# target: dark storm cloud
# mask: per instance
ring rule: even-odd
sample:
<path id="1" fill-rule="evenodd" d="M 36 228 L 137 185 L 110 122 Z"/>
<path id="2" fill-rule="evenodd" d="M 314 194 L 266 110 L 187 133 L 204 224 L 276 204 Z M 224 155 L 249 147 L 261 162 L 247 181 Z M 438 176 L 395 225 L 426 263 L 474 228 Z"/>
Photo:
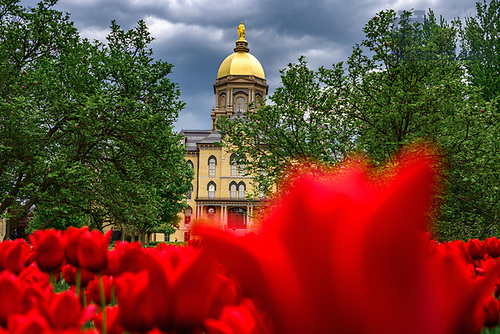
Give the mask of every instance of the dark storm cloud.
<path id="1" fill-rule="evenodd" d="M 427 10 L 431 7 L 437 16 L 442 15 L 448 20 L 454 17 L 463 18 L 467 15 L 474 15 L 474 0 L 424 0 L 420 1 L 402 0 L 377 1 L 373 0 L 277 0 L 231 0 L 219 1 L 197 0 L 60 0 L 56 8 L 70 13 L 73 21 L 84 37 L 104 41 L 109 29 L 110 21 L 115 20 L 123 29 L 131 29 L 139 19 L 145 20 L 155 40 L 152 45 L 155 58 L 175 64 L 170 80 L 178 84 L 182 92 L 181 98 L 186 102 L 186 108 L 182 112 L 175 128 L 211 128 L 210 112 L 214 105 L 213 86 L 219 66 L 225 57 L 232 53 L 237 36 L 236 26 L 242 21 L 246 24 L 246 35 L 251 53 L 256 56 L 264 67 L 271 93 L 280 83 L 279 70 L 285 68 L 288 63 L 296 61 L 301 55 L 305 55 L 311 67 L 327 66 L 347 59 L 355 43 L 359 43 L 363 37 L 362 29 L 366 22 L 380 10 L 392 8 L 396 10 L 407 9 Z M 36 2 L 32 0 L 22 0 L 22 4 L 33 6 Z"/>

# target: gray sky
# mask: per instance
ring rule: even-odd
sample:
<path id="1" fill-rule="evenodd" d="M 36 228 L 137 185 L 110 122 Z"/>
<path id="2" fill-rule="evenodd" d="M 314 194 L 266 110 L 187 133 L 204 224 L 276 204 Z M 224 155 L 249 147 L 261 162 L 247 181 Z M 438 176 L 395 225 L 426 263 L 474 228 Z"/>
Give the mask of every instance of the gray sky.
<path id="1" fill-rule="evenodd" d="M 311 67 L 328 66 L 347 59 L 354 45 L 363 39 L 362 29 L 367 21 L 378 12 L 385 9 L 401 10 L 406 9 L 427 10 L 431 8 L 437 16 L 441 15 L 448 20 L 455 17 L 463 18 L 475 14 L 475 0 L 347 0 L 225 0 L 221 1 L 209 0 L 60 0 L 55 8 L 69 13 L 83 37 L 104 41 L 109 31 L 110 22 L 114 20 L 124 29 L 131 29 L 140 18 L 145 21 L 155 39 L 152 45 L 155 58 L 174 64 L 173 73 L 168 78 L 179 85 L 182 93 L 181 98 L 186 104 L 176 124 L 176 130 L 187 129 L 209 129 L 211 125 L 210 113 L 215 103 L 213 87 L 219 66 L 226 56 L 232 53 L 237 39 L 237 27 L 241 21 L 246 25 L 246 39 L 249 43 L 250 52 L 259 59 L 264 69 L 271 93 L 280 85 L 279 71 L 304 54 Z M 33 6 L 37 0 L 21 0 L 25 6 Z"/>

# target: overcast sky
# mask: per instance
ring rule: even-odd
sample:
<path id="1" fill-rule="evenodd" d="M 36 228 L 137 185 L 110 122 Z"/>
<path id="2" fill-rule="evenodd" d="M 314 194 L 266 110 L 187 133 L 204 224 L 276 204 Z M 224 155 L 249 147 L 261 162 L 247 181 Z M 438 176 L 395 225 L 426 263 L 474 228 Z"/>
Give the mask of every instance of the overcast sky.
<path id="1" fill-rule="evenodd" d="M 155 39 L 152 45 L 155 58 L 175 64 L 170 79 L 178 84 L 182 93 L 181 98 L 186 104 L 176 124 L 176 130 L 187 129 L 209 129 L 211 125 L 210 113 L 215 103 L 213 87 L 219 66 L 226 56 L 232 53 L 237 39 L 237 27 L 242 20 L 246 27 L 246 39 L 249 43 L 250 52 L 259 59 L 264 69 L 271 94 L 280 84 L 280 71 L 303 54 L 311 67 L 327 66 L 347 59 L 354 45 L 363 39 L 362 29 L 366 22 L 378 12 L 385 9 L 404 10 L 427 10 L 431 8 L 437 16 L 441 15 L 446 19 L 475 15 L 475 0 L 469 0 L 296 0 L 84 0 L 60 0 L 55 8 L 68 13 L 83 37 L 104 41 L 109 31 L 110 21 L 115 20 L 124 29 L 131 29 L 140 18 L 145 21 Z M 36 0 L 21 0 L 25 6 L 35 6 Z"/>

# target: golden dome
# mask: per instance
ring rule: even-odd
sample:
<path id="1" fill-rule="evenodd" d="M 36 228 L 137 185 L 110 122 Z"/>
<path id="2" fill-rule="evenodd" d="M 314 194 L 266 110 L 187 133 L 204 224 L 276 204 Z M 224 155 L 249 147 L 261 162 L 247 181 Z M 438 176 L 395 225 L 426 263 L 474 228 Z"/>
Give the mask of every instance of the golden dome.
<path id="1" fill-rule="evenodd" d="M 248 44 L 245 38 L 245 28 L 242 22 L 238 27 L 238 32 L 239 38 L 236 42 L 235 52 L 227 57 L 222 63 L 219 68 L 217 76 L 217 79 L 230 75 L 252 75 L 265 80 L 265 75 L 262 66 L 255 56 L 249 53 Z"/>
<path id="2" fill-rule="evenodd" d="M 218 71 L 217 78 L 220 78 L 229 75 L 252 75 L 260 78 L 265 80 L 265 74 L 262 66 L 258 60 L 251 54 L 247 52 L 242 51 L 238 51 L 230 55 L 224 60 L 220 66 Z"/>

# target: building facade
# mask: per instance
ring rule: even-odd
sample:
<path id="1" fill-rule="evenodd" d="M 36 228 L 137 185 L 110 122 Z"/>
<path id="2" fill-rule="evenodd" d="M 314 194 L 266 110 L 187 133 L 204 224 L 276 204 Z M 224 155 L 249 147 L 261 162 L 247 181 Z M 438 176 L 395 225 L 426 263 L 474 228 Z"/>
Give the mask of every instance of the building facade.
<path id="1" fill-rule="evenodd" d="M 252 226 L 252 218 L 257 208 L 262 203 L 260 199 L 248 200 L 248 193 L 255 193 L 251 177 L 246 175 L 244 166 L 235 163 L 237 157 L 226 150 L 221 142 L 221 136 L 217 130 L 216 123 L 221 116 L 238 117 L 247 112 L 249 103 L 258 106 L 261 100 L 265 98 L 268 92 L 268 86 L 266 82 L 264 70 L 256 57 L 249 53 L 248 43 L 245 39 L 245 26 L 241 23 L 238 27 L 238 38 L 234 52 L 227 57 L 220 65 L 214 85 L 215 105 L 211 112 L 212 128 L 208 130 L 181 130 L 187 152 L 186 158 L 187 162 L 194 170 L 192 189 L 187 195 L 188 208 L 184 211 L 179 230 L 169 240 L 185 241 L 189 240 L 191 222 L 196 219 L 202 219 L 210 221 L 224 229 L 232 230 L 235 235 L 244 235 Z"/>

